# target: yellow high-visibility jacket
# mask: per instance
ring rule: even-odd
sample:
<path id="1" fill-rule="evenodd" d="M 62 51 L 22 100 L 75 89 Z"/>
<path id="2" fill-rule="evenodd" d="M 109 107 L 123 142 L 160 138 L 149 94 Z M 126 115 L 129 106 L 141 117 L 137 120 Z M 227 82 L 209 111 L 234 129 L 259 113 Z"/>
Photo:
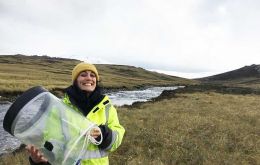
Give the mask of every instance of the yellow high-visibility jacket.
<path id="1" fill-rule="evenodd" d="M 105 96 L 102 101 L 98 104 L 87 114 L 86 118 L 91 121 L 97 124 L 98 125 L 107 125 L 112 131 L 112 141 L 111 143 L 106 149 L 102 150 L 97 147 L 99 146 L 92 145 L 91 149 L 95 154 L 92 155 L 92 158 L 88 158 L 84 159 L 84 157 L 81 161 L 81 165 L 108 165 L 109 163 L 108 157 L 108 153 L 113 151 L 117 149 L 120 145 L 122 141 L 125 131 L 123 127 L 119 122 L 116 109 L 115 108 L 111 103 L 111 102 L 108 97 L 109 96 Z M 81 113 L 80 110 L 71 103 L 69 99 L 68 95 L 65 95 L 63 102 L 79 113 Z"/>

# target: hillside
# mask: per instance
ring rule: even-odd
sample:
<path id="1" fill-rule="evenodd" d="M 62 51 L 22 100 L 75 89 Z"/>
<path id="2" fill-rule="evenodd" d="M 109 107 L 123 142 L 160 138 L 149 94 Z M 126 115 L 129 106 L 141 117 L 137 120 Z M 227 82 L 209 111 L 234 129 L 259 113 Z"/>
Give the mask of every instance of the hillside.
<path id="1" fill-rule="evenodd" d="M 256 88 L 260 88 L 260 65 L 258 65 L 252 64 L 254 65 L 247 66 L 234 70 L 220 74 L 202 78 L 196 80 L 202 81 L 200 82 L 204 83 L 210 83 L 226 85 L 239 86 Z"/>
<path id="2" fill-rule="evenodd" d="M 259 142 L 260 132 L 259 122 L 260 114 L 259 108 L 260 92 L 256 90 L 251 90 L 246 88 L 228 87 L 212 84 L 201 84 L 199 85 L 190 85 L 185 88 L 172 91 L 164 91 L 159 97 L 147 102 L 141 102 L 128 106 L 117 107 L 118 116 L 121 124 L 125 127 L 126 131 L 122 144 L 117 151 L 110 153 L 110 164 L 116 165 L 127 164 L 163 165 L 178 164 L 259 164 L 260 160 L 259 154 L 260 150 Z M 44 57 L 19 56 L 19 58 L 15 57 L 4 57 L 8 62 L 0 63 L 0 79 L 1 83 L 6 72 L 6 81 L 16 80 L 20 82 L 24 79 L 29 83 L 45 83 L 49 88 L 54 82 L 57 87 L 63 87 L 57 83 L 63 83 L 67 86 L 70 82 L 70 71 L 73 66 L 80 61 L 75 60 Z M 129 66 L 115 65 L 97 65 L 104 83 L 103 85 L 107 87 L 136 88 L 151 84 L 158 85 L 164 85 L 171 82 L 170 86 L 182 82 L 191 84 L 195 81 L 188 80 L 147 71 L 143 69 Z M 18 150 L 12 153 L 0 156 L 0 165 L 19 164 L 28 164 L 28 153 L 23 148 L 19 148 Z M 244 76 L 230 79 L 210 80 L 209 82 L 219 81 L 226 82 L 232 82 L 246 78 L 248 74 Z M 15 76 L 11 79 L 7 76 Z M 48 80 L 45 76 L 50 76 Z"/>
<path id="3" fill-rule="evenodd" d="M 56 58 L 45 56 L 36 56 L 14 55 L 0 55 L 0 95 L 2 94 L 20 92 L 33 86 L 41 85 L 50 90 L 61 90 L 71 84 L 71 71 L 76 64 L 80 62 L 79 60 L 71 59 L 60 58 Z M 181 84 L 183 85 L 188 84 L 192 84 L 197 81 L 167 75 L 154 72 L 148 71 L 144 69 L 131 66 L 118 65 L 96 64 L 97 68 L 99 72 L 101 79 L 101 84 L 104 88 L 111 89 L 116 89 L 120 88 L 129 89 L 140 88 L 148 86 L 167 86 Z"/>

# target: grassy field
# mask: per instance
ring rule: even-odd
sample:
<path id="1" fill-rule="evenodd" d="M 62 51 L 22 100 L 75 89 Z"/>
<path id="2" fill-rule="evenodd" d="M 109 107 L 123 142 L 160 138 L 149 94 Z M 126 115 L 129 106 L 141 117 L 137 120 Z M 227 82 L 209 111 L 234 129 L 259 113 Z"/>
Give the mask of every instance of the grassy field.
<path id="1" fill-rule="evenodd" d="M 18 93 L 23 91 L 33 86 L 41 85 L 50 90 L 59 90 L 63 89 L 71 84 L 71 72 L 74 66 L 80 62 L 79 60 L 66 59 L 56 58 L 52 58 L 45 56 L 25 56 L 21 55 L 7 56 L 0 55 L 0 95 L 3 95 L 13 93 Z M 131 66 L 98 64 L 96 65 L 100 75 L 101 79 L 101 85 L 105 88 L 112 88 L 129 89 L 145 87 L 150 86 L 167 86 L 181 84 L 190 84 L 197 83 L 196 81 L 167 75 L 161 74 L 155 72 L 151 72 L 144 69 Z"/>
<path id="2" fill-rule="evenodd" d="M 146 103 L 138 107 L 129 109 L 124 108 L 120 108 L 120 117 L 122 124 L 126 127 L 127 133 L 123 145 L 111 158 L 111 164 L 152 164 L 156 165 L 163 164 L 167 165 L 174 164 L 260 164 L 260 97 L 256 95 L 234 95 L 213 93 L 208 93 L 178 94 L 177 98 L 151 103 Z"/>
<path id="3" fill-rule="evenodd" d="M 149 86 L 164 86 L 182 84 L 190 85 L 185 90 L 176 94 L 166 96 L 165 99 L 122 107 L 117 107 L 120 121 L 126 129 L 125 137 L 121 147 L 115 152 L 110 155 L 110 164 L 115 165 L 120 165 L 124 164 L 131 165 L 141 164 L 150 165 L 165 165 L 184 164 L 229 165 L 246 164 L 255 165 L 260 164 L 260 95 L 248 94 L 246 93 L 253 93 L 257 94 L 260 92 L 245 88 L 231 88 L 222 86 L 208 85 L 202 84 L 194 87 L 190 84 L 198 84 L 196 81 L 160 74 L 135 67 L 118 65 L 96 65 L 99 71 L 102 79 L 102 86 L 106 88 L 131 89 L 136 88 L 141 88 Z M 71 84 L 71 69 L 80 61 L 74 60 L 34 56 L 18 56 L 0 56 L 0 95 L 16 93 L 21 92 L 30 87 L 37 85 L 41 85 L 53 91 L 62 89 Z M 0 157 L 0 165 L 8 165 L 13 164 L 17 165 L 28 164 L 28 154 L 23 150 L 18 152 L 7 154 Z M 250 83 L 248 87 L 254 87 Z"/>
<path id="4" fill-rule="evenodd" d="M 260 82 L 259 77 L 254 78 L 250 77 L 248 78 L 241 78 L 233 80 L 225 81 L 213 81 L 207 84 L 217 84 L 221 85 L 238 87 L 243 87 L 255 89 L 260 89 Z"/>
<path id="5" fill-rule="evenodd" d="M 110 155 L 110 164 L 115 165 L 120 165 L 124 164 L 131 165 L 141 164 L 150 165 L 159 165 L 192 164 L 197 165 L 201 164 L 212 165 L 235 165 L 246 164 L 255 165 L 260 164 L 260 95 L 243 95 L 223 94 L 212 92 L 196 92 L 194 93 L 176 94 L 176 97 L 166 99 L 154 102 L 149 102 L 130 107 L 118 107 L 118 112 L 121 123 L 126 129 L 125 137 L 121 147 L 115 152 Z M 14 156 L 11 154 L 0 158 L 0 162 L 4 165 L 15 164 L 26 164 L 27 156 L 25 152 L 21 152 Z"/>

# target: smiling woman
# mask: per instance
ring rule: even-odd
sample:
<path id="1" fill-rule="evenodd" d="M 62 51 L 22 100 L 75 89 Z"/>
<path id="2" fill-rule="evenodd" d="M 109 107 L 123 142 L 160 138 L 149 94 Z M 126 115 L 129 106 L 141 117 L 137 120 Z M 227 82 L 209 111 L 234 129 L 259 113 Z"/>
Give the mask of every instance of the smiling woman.
<path id="1" fill-rule="evenodd" d="M 97 83 L 98 80 L 99 82 L 99 75 L 97 70 L 95 66 L 91 64 L 84 63 L 80 63 L 73 69 L 72 74 L 72 79 L 73 83 L 77 83 L 74 85 L 77 86 L 84 91 L 86 91 L 88 95 L 89 94 L 95 90 Z"/>
<path id="2" fill-rule="evenodd" d="M 120 145 L 122 141 L 124 134 L 125 130 L 120 124 L 117 116 L 117 112 L 115 108 L 112 104 L 108 96 L 102 94 L 99 85 L 99 75 L 97 70 L 95 66 L 91 64 L 82 62 L 76 65 L 72 71 L 72 85 L 65 89 L 65 96 L 62 101 L 69 106 L 77 112 L 100 127 L 90 132 L 90 136 L 99 142 L 102 138 L 103 139 L 100 144 L 85 148 L 84 154 L 79 156 L 78 163 L 83 164 L 99 164 L 101 165 L 109 163 L 108 158 L 108 154 L 113 151 L 117 149 Z M 30 154 L 30 162 L 32 165 L 45 164 L 50 164 L 43 154 L 36 148 L 32 145 L 28 145 L 27 149 Z"/>
<path id="3" fill-rule="evenodd" d="M 89 92 L 93 92 L 96 87 L 96 77 L 95 73 L 94 73 L 91 71 L 84 71 L 80 73 L 77 79 L 77 83 L 78 87 L 84 90 L 85 91 Z"/>

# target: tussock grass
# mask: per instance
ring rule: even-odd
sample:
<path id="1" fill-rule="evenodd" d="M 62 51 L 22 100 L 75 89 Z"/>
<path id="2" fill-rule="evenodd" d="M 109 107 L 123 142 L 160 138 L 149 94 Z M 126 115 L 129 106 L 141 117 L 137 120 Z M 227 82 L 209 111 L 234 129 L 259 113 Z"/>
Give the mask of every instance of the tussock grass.
<path id="1" fill-rule="evenodd" d="M 119 108 L 119 116 L 122 123 L 126 128 L 126 135 L 123 144 L 119 150 L 112 155 L 110 164 L 163 164 L 167 165 L 172 164 L 259 164 L 260 162 L 260 107 L 259 103 L 260 97 L 255 95 L 227 95 L 212 93 L 196 93 L 192 94 L 178 94 L 179 97 L 154 103 L 144 103 L 141 107 L 129 109 L 125 108 Z"/>
<path id="2" fill-rule="evenodd" d="M 5 155 L 1 157 L 0 158 L 0 165 L 29 165 L 28 154 L 27 152 L 23 151 L 24 152 L 20 152 L 15 154 L 10 153 L 12 154 Z"/>
<path id="3" fill-rule="evenodd" d="M 189 164 L 199 165 L 197 164 L 217 165 L 224 164 L 229 165 L 246 164 L 255 165 L 260 164 L 260 104 L 259 106 L 260 98 L 258 95 L 241 95 L 221 94 L 212 92 L 206 93 L 198 93 L 177 94 L 176 98 L 165 99 L 157 102 L 149 102 L 137 105 L 139 107 L 117 107 L 121 124 L 126 128 L 126 132 L 124 140 L 122 144 L 118 150 L 110 155 L 110 164 L 115 165 L 120 165 L 124 164 L 129 165 L 143 164 L 160 165 Z M 28 158 L 25 152 L 13 156 L 11 155 L 0 157 L 0 162 L 7 164 L 27 164 L 22 162 L 26 162 Z"/>

